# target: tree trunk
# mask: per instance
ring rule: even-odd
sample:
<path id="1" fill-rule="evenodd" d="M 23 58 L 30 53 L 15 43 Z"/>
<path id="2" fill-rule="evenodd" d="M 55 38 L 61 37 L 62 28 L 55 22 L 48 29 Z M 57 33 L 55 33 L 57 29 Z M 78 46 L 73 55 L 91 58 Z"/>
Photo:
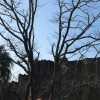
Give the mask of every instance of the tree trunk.
<path id="1" fill-rule="evenodd" d="M 28 100 L 29 95 L 30 91 L 30 80 L 26 89 L 26 91 L 25 100 Z"/>
<path id="2" fill-rule="evenodd" d="M 60 88 L 61 84 L 60 85 L 61 81 L 60 83 L 61 80 L 59 80 L 60 78 L 60 71 L 59 58 L 56 58 L 54 66 L 55 67 L 54 72 L 55 70 L 54 75 L 55 73 L 54 77 L 51 89 L 51 100 L 58 100 L 57 96 L 56 96 L 59 91 L 60 91 L 61 87 Z M 60 99 L 59 98 L 59 100 L 60 100 Z"/>
<path id="3" fill-rule="evenodd" d="M 35 87 L 36 89 L 36 84 L 35 80 L 36 82 L 35 78 L 35 74 L 34 76 L 35 67 L 34 69 L 35 65 L 34 67 L 34 61 L 32 61 L 31 65 L 31 69 L 30 82 L 31 92 L 31 96 L 32 100 L 35 100 L 35 95 L 36 91 Z"/>

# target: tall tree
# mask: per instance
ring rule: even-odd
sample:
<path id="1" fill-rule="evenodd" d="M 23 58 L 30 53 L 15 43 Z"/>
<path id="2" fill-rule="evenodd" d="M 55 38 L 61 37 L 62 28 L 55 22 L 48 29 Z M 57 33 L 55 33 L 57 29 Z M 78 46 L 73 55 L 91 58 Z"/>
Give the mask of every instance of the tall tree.
<path id="1" fill-rule="evenodd" d="M 18 1 L 14 0 L 1 0 L 0 3 L 0 25 L 2 29 L 0 29 L 0 36 L 5 40 L 6 40 L 8 46 L 11 51 L 13 51 L 19 60 L 13 59 L 13 62 L 20 66 L 20 67 L 24 69 L 24 71 L 28 74 L 30 79 L 31 89 L 32 100 L 35 100 L 35 95 L 34 97 L 35 91 L 35 83 L 34 66 L 34 61 L 36 57 L 38 60 L 39 54 L 36 50 L 35 47 L 34 37 L 35 39 L 34 28 L 34 22 L 35 16 L 37 9 L 37 1 L 39 0 L 28 0 L 24 1 L 22 0 Z M 37 53 L 37 57 L 33 55 Z M 27 4 L 27 6 L 23 3 L 26 2 Z"/>
<path id="2" fill-rule="evenodd" d="M 10 68 L 12 67 L 12 61 L 11 57 L 10 57 L 8 52 L 6 52 L 6 49 L 5 51 L 4 46 L 0 46 L 0 77 L 4 83 L 5 82 L 8 81 L 10 78 L 11 72 Z"/>
<path id="3" fill-rule="evenodd" d="M 54 70 L 52 83 L 51 96 L 51 100 L 56 100 L 56 96 L 59 91 L 61 92 L 60 80 L 61 74 L 61 68 L 63 60 L 66 58 L 68 59 L 70 54 L 71 58 L 72 57 L 75 55 L 79 55 L 80 53 L 84 58 L 84 56 L 89 50 L 90 49 L 98 46 L 99 44 L 100 46 L 100 38 L 98 37 L 96 37 L 96 35 L 100 35 L 100 33 L 96 34 L 92 31 L 89 29 L 92 29 L 94 24 L 100 17 L 100 11 L 97 10 L 100 8 L 95 8 L 98 4 L 99 0 L 57 0 L 58 12 L 53 21 L 54 22 L 56 23 L 58 27 L 58 31 L 57 31 L 55 36 L 57 41 L 52 44 L 52 52 L 54 59 Z M 60 59 L 61 57 L 62 59 L 62 60 Z"/>

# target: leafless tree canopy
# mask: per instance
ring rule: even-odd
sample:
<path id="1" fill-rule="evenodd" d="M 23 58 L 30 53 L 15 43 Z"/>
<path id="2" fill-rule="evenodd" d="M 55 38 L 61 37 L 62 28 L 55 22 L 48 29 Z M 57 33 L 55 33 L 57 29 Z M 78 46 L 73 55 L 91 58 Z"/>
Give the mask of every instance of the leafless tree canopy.
<path id="1" fill-rule="evenodd" d="M 30 59 L 34 60 L 33 53 L 34 51 L 38 53 L 35 49 L 34 36 L 34 20 L 36 12 L 37 6 L 37 0 L 29 0 L 25 1 L 27 2 L 27 7 L 25 4 L 24 5 L 22 0 L 17 1 L 15 0 L 0 0 L 0 24 L 1 28 L 0 31 L 0 36 L 6 40 L 7 42 L 7 44 L 11 51 L 15 51 L 14 52 L 20 60 L 16 62 L 13 58 L 13 61 L 24 69 L 27 74 L 31 69 L 30 66 Z"/>
<path id="2" fill-rule="evenodd" d="M 95 27 L 93 26 L 96 21 L 100 18 L 100 11 L 97 10 L 99 9 L 98 7 L 97 9 L 99 0 L 57 0 L 57 4 L 59 9 L 59 11 L 52 22 L 57 23 L 58 27 L 58 31 L 56 33 L 57 39 L 58 39 L 56 43 L 53 43 L 52 48 L 52 52 L 54 57 L 56 56 L 63 57 L 69 54 L 74 55 L 80 52 L 84 54 L 89 48 L 95 46 L 93 45 L 98 45 L 98 42 L 100 42 L 100 37 L 96 36 L 100 34 L 100 32 L 96 32 L 96 28 L 95 31 L 94 32 L 90 30 Z"/>

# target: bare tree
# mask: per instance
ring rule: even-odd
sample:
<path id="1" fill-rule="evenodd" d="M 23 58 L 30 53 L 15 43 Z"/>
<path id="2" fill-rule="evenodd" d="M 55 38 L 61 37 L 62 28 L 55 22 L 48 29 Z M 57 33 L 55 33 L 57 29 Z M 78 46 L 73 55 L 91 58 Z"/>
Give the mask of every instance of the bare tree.
<path id="1" fill-rule="evenodd" d="M 35 46 L 34 37 L 35 39 L 34 28 L 34 21 L 37 9 L 37 6 L 38 0 L 28 0 L 24 2 L 27 2 L 27 8 L 26 6 L 23 2 L 25 1 L 21 0 L 18 1 L 14 0 L 1 0 L 0 3 L 0 28 L 1 26 L 0 32 L 0 36 L 5 40 L 6 40 L 8 46 L 10 50 L 14 52 L 18 59 L 19 60 L 13 59 L 12 59 L 14 63 L 15 63 L 20 66 L 20 67 L 24 69 L 24 71 L 28 74 L 30 79 L 31 89 L 32 100 L 35 100 L 35 95 L 34 97 L 35 91 L 35 82 L 32 81 L 35 79 L 34 72 L 34 64 L 35 56 L 34 56 L 37 52 L 37 60 L 39 56 L 39 53 L 36 51 Z"/>
<path id="2" fill-rule="evenodd" d="M 70 54 L 71 57 L 75 56 L 73 55 L 78 55 L 80 54 L 83 58 L 85 54 L 94 47 L 95 49 L 99 44 L 100 46 L 100 38 L 95 36 L 98 35 L 100 35 L 98 32 L 96 35 L 90 29 L 91 29 L 95 26 L 93 26 L 95 23 L 100 17 L 100 13 L 96 7 L 99 1 L 100 0 L 57 0 L 57 3 L 59 10 L 56 16 L 53 21 L 54 22 L 56 23 L 58 27 L 58 31 L 57 31 L 55 36 L 57 41 L 56 42 L 52 44 L 52 52 L 54 59 L 54 68 L 53 79 L 51 83 L 52 84 L 51 95 L 51 100 L 56 100 L 56 96 L 59 91 L 61 91 L 60 80 L 61 82 L 61 68 L 64 58 L 68 57 L 67 58 L 68 60 Z M 61 100 L 61 98 L 59 99 Z M 60 59 L 61 58 L 63 59 Z"/>

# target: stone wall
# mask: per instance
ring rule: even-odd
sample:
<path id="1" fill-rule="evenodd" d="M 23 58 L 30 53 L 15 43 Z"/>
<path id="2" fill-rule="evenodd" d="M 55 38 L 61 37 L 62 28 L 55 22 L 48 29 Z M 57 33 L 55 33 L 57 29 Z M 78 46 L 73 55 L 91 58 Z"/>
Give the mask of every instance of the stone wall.
<path id="1" fill-rule="evenodd" d="M 63 95 L 62 100 L 100 100 L 100 58 L 94 59 L 93 59 L 88 58 L 81 61 L 68 61 L 65 63 L 63 65 L 61 71 L 62 69 L 61 80 L 61 90 L 63 91 L 62 94 Z M 50 91 L 51 84 L 50 84 L 52 77 L 53 69 L 54 65 L 55 64 L 51 61 L 42 60 L 35 63 L 35 73 L 34 73 L 36 77 L 37 91 L 37 97 L 42 97 L 43 100 L 48 100 L 49 95 Z M 29 80 L 27 75 L 19 75 L 19 78 L 17 84 L 16 82 L 12 82 L 9 86 L 10 91 L 15 97 L 16 98 L 16 95 L 20 98 L 15 99 L 9 99 L 12 100 L 24 100 L 25 98 L 26 86 L 27 88 L 28 82 Z M 61 100 L 58 95 L 58 98 L 55 100 Z M 60 90 L 59 92 L 61 92 Z"/>
<path id="2" fill-rule="evenodd" d="M 67 64 L 67 68 L 68 66 L 65 76 L 64 81 L 62 81 L 62 85 L 63 83 L 62 87 L 65 87 L 62 90 L 66 91 L 62 93 L 64 94 L 63 95 L 64 99 L 62 100 L 67 100 L 65 99 L 70 100 L 100 100 L 100 58 L 95 59 L 89 58 L 90 59 L 85 59 L 81 61 L 69 61 Z"/>

